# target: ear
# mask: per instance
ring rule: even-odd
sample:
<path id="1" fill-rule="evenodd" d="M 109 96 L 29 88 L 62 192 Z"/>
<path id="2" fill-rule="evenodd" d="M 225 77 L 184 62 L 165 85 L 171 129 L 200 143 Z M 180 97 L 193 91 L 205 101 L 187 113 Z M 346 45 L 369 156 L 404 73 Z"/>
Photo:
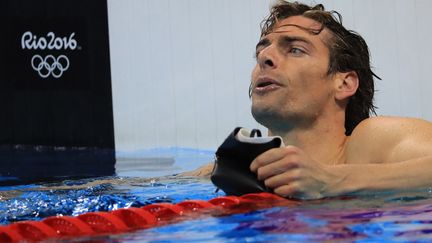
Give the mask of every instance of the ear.
<path id="1" fill-rule="evenodd" d="M 346 99 L 352 96 L 356 93 L 357 90 L 359 85 L 359 81 L 357 73 L 354 71 L 348 71 L 350 72 L 337 73 L 335 76 L 335 97 L 336 99 L 341 101 Z"/>

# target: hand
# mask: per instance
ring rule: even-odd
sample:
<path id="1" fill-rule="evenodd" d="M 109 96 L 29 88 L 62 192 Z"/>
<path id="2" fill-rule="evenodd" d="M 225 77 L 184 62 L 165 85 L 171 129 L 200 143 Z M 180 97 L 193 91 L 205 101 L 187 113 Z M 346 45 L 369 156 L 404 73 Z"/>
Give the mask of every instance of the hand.
<path id="1" fill-rule="evenodd" d="M 272 149 L 265 152 L 258 156 L 251 164 L 250 169 L 257 174 L 258 179 L 263 181 L 267 187 L 273 189 L 274 193 L 284 197 L 304 199 L 316 199 L 330 196 L 333 188 L 344 179 L 335 172 L 335 166 L 327 165 L 312 160 L 309 155 L 299 148 L 294 146 L 287 146 L 285 147 Z"/>

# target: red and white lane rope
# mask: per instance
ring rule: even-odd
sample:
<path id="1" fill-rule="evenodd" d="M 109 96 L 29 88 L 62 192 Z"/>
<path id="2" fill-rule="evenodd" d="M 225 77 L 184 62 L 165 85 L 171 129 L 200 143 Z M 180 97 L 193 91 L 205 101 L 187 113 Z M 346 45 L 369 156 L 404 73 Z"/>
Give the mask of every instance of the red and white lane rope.
<path id="1" fill-rule="evenodd" d="M 89 236 L 124 233 L 139 229 L 144 229 L 195 218 L 205 215 L 218 216 L 246 212 L 259 209 L 285 205 L 297 205 L 299 202 L 286 199 L 270 193 L 258 193 L 254 194 L 247 194 L 239 197 L 233 196 L 226 196 L 214 198 L 208 201 L 200 200 L 188 200 L 176 204 L 162 203 L 151 204 L 140 208 L 126 208 L 110 211 L 112 212 L 92 212 L 83 214 L 75 217 L 69 216 L 56 216 L 48 217 L 40 221 L 25 221 L 13 223 L 5 226 L 0 226 L 0 242 L 38 241 L 47 239 L 72 238 L 84 236 Z"/>

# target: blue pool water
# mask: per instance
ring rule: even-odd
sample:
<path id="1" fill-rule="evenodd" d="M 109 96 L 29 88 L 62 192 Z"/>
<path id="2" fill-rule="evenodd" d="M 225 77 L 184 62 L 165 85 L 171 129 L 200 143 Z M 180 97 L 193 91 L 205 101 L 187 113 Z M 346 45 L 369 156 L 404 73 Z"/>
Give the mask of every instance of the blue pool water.
<path id="1" fill-rule="evenodd" d="M 407 241 L 426 242 L 432 241 L 432 194 L 426 189 L 417 191 L 335 198 L 315 201 L 306 201 L 297 206 L 281 206 L 244 213 L 219 217 L 207 215 L 163 226 L 123 234 L 94 237 L 89 239 L 111 242 L 266 242 L 342 241 L 363 242 Z M 118 176 L 83 180 L 66 180 L 62 182 L 0 187 L 0 224 L 4 225 L 13 222 L 25 220 L 37 220 L 54 215 L 77 215 L 92 211 L 108 211 L 125 207 L 137 207 L 157 202 L 177 203 L 189 199 L 200 199 L 207 200 L 224 194 L 220 192 L 216 193 L 213 185 L 207 179 L 166 177 L 156 180 L 151 179 L 147 175 L 158 176 L 172 174 L 192 169 L 212 159 L 213 155 L 211 151 L 203 151 L 183 149 L 159 149 L 119 154 L 124 165 L 118 167 Z M 88 242 L 89 238 L 78 238 L 76 242 Z"/>

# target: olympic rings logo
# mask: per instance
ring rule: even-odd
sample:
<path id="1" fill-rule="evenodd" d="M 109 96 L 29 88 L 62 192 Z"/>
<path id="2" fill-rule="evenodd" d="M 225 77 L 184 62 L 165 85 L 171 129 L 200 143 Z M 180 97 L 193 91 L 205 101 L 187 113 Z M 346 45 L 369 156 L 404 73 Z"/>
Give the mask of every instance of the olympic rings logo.
<path id="1" fill-rule="evenodd" d="M 40 77 L 45 78 L 49 77 L 51 75 L 55 78 L 60 78 L 67 69 L 68 71 L 69 65 L 69 60 L 65 55 L 61 55 L 56 58 L 52 55 L 49 55 L 44 58 L 43 58 L 39 55 L 34 55 L 31 60 L 31 65 L 33 69 L 33 70 L 37 71 Z"/>

